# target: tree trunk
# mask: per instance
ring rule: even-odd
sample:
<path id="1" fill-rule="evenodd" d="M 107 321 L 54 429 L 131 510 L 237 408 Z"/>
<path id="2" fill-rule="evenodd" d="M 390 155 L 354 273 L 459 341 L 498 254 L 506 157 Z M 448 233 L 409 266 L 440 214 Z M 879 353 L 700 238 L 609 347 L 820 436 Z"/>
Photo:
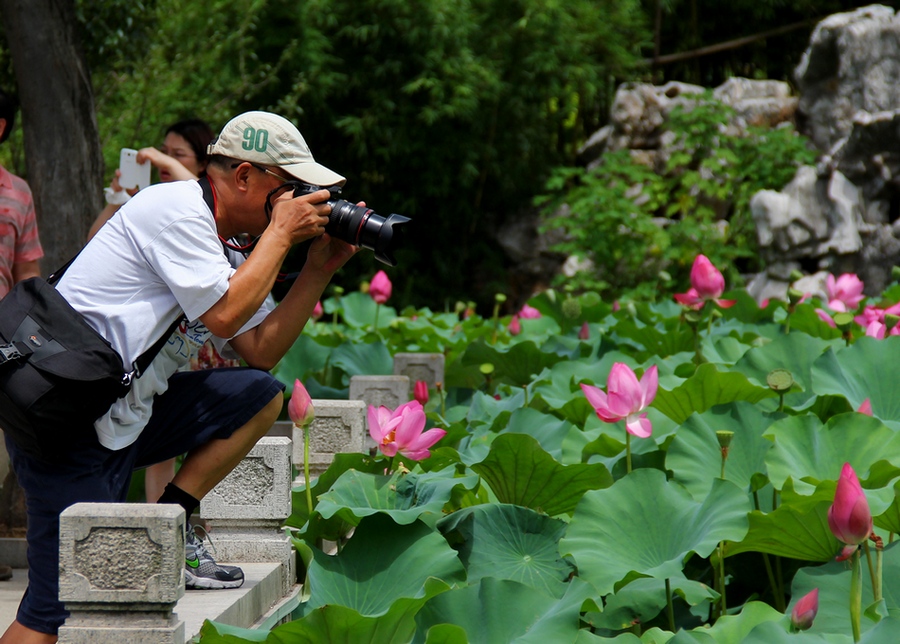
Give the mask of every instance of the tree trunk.
<path id="1" fill-rule="evenodd" d="M 73 0 L 0 0 L 0 17 L 3 21 L 18 87 L 24 136 L 27 178 L 34 195 L 40 237 L 45 253 L 41 271 L 46 275 L 60 266 L 83 247 L 89 226 L 100 209 L 103 166 L 89 72 L 80 46 Z M 11 470 L 3 484 L 0 496 L 0 524 L 7 535 L 18 535 L 25 523 L 23 494 Z"/>
<path id="2" fill-rule="evenodd" d="M 89 226 L 101 208 L 101 188 L 103 184 L 103 161 L 100 146 L 89 71 L 80 44 L 73 0 L 0 0 L 0 16 L 3 20 L 18 87 L 24 133 L 27 179 L 34 194 L 40 238 L 46 254 L 41 267 L 45 275 L 62 265 L 83 246 Z"/>

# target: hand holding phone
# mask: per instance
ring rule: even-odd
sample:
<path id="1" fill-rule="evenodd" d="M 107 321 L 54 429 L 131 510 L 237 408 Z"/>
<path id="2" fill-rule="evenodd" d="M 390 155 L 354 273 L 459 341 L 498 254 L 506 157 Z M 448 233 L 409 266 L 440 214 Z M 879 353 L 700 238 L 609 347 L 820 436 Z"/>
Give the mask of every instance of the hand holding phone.
<path id="1" fill-rule="evenodd" d="M 150 184 L 151 165 L 149 161 L 139 164 L 136 158 L 137 154 L 137 150 L 126 148 L 122 148 L 120 155 L 120 172 L 119 183 L 123 189 L 142 189 L 146 187 Z"/>

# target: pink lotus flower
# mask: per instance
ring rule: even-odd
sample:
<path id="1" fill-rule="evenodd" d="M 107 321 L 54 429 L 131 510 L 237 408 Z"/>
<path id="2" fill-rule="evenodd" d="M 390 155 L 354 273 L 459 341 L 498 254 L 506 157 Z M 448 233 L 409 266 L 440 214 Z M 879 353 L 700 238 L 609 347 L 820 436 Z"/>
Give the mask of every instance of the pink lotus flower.
<path id="1" fill-rule="evenodd" d="M 873 528 L 873 521 L 865 495 L 854 471 L 849 463 L 845 463 L 838 481 L 834 501 L 828 511 L 827 516 L 829 527 L 837 539 L 849 546 L 857 546 L 868 538 Z"/>
<path id="2" fill-rule="evenodd" d="M 826 279 L 826 291 L 828 299 L 828 307 L 837 312 L 845 312 L 851 310 L 856 309 L 860 302 L 864 297 L 863 293 L 864 283 L 859 279 L 857 275 L 850 273 L 845 273 L 836 278 L 830 273 Z"/>
<path id="3" fill-rule="evenodd" d="M 836 328 L 836 324 L 831 316 L 832 315 L 820 308 L 816 308 L 815 312 L 820 319 L 827 324 L 832 328 Z"/>
<path id="4" fill-rule="evenodd" d="M 578 334 L 578 339 L 585 341 L 590 338 L 590 331 L 588 323 L 584 322 Z"/>
<path id="5" fill-rule="evenodd" d="M 797 601 L 791 612 L 791 623 L 793 628 L 800 631 L 809 629 L 812 625 L 818 610 L 818 587 Z"/>
<path id="6" fill-rule="evenodd" d="M 393 411 L 383 406 L 369 406 L 367 416 L 370 435 L 385 456 L 392 457 L 399 453 L 409 459 L 418 461 L 430 456 L 429 448 L 446 435 L 446 430 L 435 428 L 423 432 L 427 418 L 419 401 L 413 400 L 398 407 Z"/>
<path id="7" fill-rule="evenodd" d="M 649 437 L 652 432 L 652 424 L 647 418 L 647 413 L 640 413 L 654 401 L 658 385 L 658 371 L 655 365 L 646 371 L 639 382 L 634 372 L 624 363 L 613 363 L 607 383 L 608 394 L 596 387 L 584 384 L 581 385 L 583 392 L 601 420 L 610 423 L 626 420 L 626 431 L 635 436 L 643 438 Z"/>
<path id="8" fill-rule="evenodd" d="M 292 394 L 288 406 L 288 413 L 291 420 L 296 426 L 301 428 L 310 424 L 315 417 L 313 404 L 309 394 L 305 387 L 298 378 L 294 384 Z"/>
<path id="9" fill-rule="evenodd" d="M 869 398 L 866 398 L 856 411 L 869 416 L 873 416 L 873 413 L 870 400 Z"/>
<path id="10" fill-rule="evenodd" d="M 520 323 L 518 315 L 514 314 L 508 326 L 508 330 L 510 334 L 514 336 L 519 335 L 522 331 L 521 323 Z"/>
<path id="11" fill-rule="evenodd" d="M 319 320 L 324 314 L 324 309 L 321 301 L 317 301 L 315 306 L 311 315 L 314 320 Z"/>
<path id="12" fill-rule="evenodd" d="M 525 304 L 519 312 L 518 315 L 521 319 L 537 319 L 542 317 L 540 311 L 535 308 Z"/>
<path id="13" fill-rule="evenodd" d="M 419 380 L 414 383 L 414 399 L 420 403 L 423 407 L 429 401 L 429 392 L 427 382 Z"/>
<path id="14" fill-rule="evenodd" d="M 383 270 L 379 270 L 372 279 L 370 283 L 369 290 L 370 295 L 377 304 L 385 304 L 391 296 L 392 292 L 392 284 L 385 272 Z"/>
<path id="15" fill-rule="evenodd" d="M 709 260 L 706 256 L 700 254 L 695 258 L 690 275 L 691 287 L 686 293 L 674 295 L 676 301 L 694 310 L 701 308 L 706 301 L 713 301 L 724 309 L 736 304 L 736 300 L 725 300 L 719 299 L 725 290 L 725 283 L 724 276 Z"/>

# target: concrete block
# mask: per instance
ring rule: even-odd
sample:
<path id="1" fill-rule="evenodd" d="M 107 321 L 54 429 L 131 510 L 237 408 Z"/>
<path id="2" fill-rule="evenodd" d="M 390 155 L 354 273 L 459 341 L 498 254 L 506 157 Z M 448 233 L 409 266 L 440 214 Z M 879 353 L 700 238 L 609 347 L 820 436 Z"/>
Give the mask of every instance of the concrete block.
<path id="1" fill-rule="evenodd" d="M 393 409 L 410 400 L 410 379 L 406 376 L 400 375 L 386 376 L 388 375 L 370 376 L 355 375 L 350 378 L 349 400 L 362 400 L 366 405 L 383 406 Z"/>
<path id="2" fill-rule="evenodd" d="M 235 469 L 201 500 L 200 514 L 209 527 L 210 539 L 214 546 L 217 561 L 224 563 L 282 563 L 282 584 L 284 592 L 288 592 L 296 577 L 295 557 L 289 537 L 281 527 L 291 511 L 291 487 L 293 476 L 291 459 L 293 442 L 284 436 L 266 436 L 262 437 Z"/>
<path id="3" fill-rule="evenodd" d="M 360 400 L 340 400 L 314 399 L 315 418 L 310 426 L 310 467 L 311 475 L 318 475 L 325 471 L 333 461 L 335 453 L 362 453 L 366 451 L 366 404 Z M 293 461 L 298 471 L 302 472 L 304 443 L 302 430 L 294 426 L 293 433 Z M 303 479 L 302 474 L 298 479 L 302 483 Z"/>
<path id="4" fill-rule="evenodd" d="M 445 356 L 440 353 L 398 353 L 394 355 L 393 371 L 395 375 L 404 375 L 408 377 L 410 385 L 408 393 L 409 398 L 412 399 L 415 382 L 420 380 L 426 382 L 430 391 L 435 391 L 437 383 L 444 383 Z"/>
<path id="5" fill-rule="evenodd" d="M 174 604 L 184 593 L 183 567 L 185 522 L 183 508 L 168 504 L 77 503 L 60 514 L 60 598 L 67 606 L 85 603 L 132 604 Z"/>
<path id="6" fill-rule="evenodd" d="M 291 440 L 285 437 L 265 437 L 261 438 L 242 461 L 217 485 L 201 501 L 200 511 L 202 518 L 210 520 L 273 520 L 281 522 L 291 514 L 291 495 L 290 491 L 292 479 L 291 458 Z"/>
<path id="7" fill-rule="evenodd" d="M 60 516 L 60 598 L 71 614 L 59 631 L 59 642 L 63 644 L 109 644 L 123 642 L 139 644 L 185 644 L 185 625 L 173 611 L 177 601 L 184 595 L 184 509 L 174 504 L 79 503 L 66 509 Z"/>

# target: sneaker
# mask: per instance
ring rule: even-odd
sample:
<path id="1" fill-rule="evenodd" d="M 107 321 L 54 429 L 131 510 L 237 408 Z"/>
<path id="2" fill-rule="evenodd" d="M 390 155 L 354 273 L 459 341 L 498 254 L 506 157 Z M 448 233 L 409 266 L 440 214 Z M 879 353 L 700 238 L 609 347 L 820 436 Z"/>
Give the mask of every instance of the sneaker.
<path id="1" fill-rule="evenodd" d="M 217 564 L 207 550 L 201 538 L 195 533 L 197 529 L 204 531 L 200 526 L 190 526 L 186 533 L 186 556 L 185 571 L 186 589 L 210 589 L 239 588 L 244 582 L 244 574 L 240 567 L 233 566 L 224 566 Z"/>

